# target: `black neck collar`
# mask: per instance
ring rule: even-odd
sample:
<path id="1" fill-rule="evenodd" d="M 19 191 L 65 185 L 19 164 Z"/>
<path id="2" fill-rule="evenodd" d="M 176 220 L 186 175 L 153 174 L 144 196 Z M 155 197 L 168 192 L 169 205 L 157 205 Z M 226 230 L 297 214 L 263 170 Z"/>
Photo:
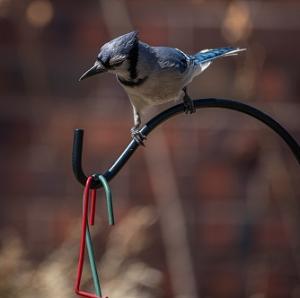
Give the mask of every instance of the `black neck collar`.
<path id="1" fill-rule="evenodd" d="M 118 76 L 117 77 L 118 81 L 123 85 L 129 87 L 136 87 L 142 85 L 148 78 L 148 76 L 143 77 L 145 78 L 140 78 L 132 80 L 126 80 Z"/>
<path id="2" fill-rule="evenodd" d="M 139 44 L 138 40 L 136 40 L 130 51 L 128 56 L 129 66 L 128 70 L 130 77 L 131 80 L 135 80 L 138 76 L 137 71 L 137 67 L 139 55 Z"/>

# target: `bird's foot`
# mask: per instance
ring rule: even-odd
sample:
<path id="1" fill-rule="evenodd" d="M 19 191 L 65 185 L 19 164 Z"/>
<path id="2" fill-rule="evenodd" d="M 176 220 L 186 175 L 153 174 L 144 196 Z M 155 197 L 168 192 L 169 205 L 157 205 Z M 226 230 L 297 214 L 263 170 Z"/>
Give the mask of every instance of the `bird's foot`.
<path id="1" fill-rule="evenodd" d="M 146 136 L 139 131 L 138 128 L 134 127 L 132 128 L 131 129 L 131 135 L 134 140 L 140 145 L 145 146 L 144 141 L 145 140 L 147 139 Z"/>
<path id="2" fill-rule="evenodd" d="M 187 114 L 191 114 L 196 112 L 196 108 L 195 108 L 193 100 L 191 99 L 187 93 L 186 88 L 183 89 L 184 93 L 183 101 L 184 107 L 184 112 Z"/>

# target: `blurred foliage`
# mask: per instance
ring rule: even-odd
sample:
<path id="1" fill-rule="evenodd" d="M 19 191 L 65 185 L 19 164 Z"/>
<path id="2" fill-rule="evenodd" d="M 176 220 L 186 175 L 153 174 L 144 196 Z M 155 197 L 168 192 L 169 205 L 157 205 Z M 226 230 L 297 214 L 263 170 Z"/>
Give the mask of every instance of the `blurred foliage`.
<path id="1" fill-rule="evenodd" d="M 126 296 L 148 298 L 161 296 L 162 275 L 159 270 L 153 268 L 138 256 L 148 248 L 150 239 L 149 235 L 151 226 L 155 223 L 156 219 L 153 208 L 149 207 L 136 207 L 128 212 L 127 216 L 116 226 L 112 228 L 107 241 L 105 250 L 98 265 L 103 289 L 107 296 L 119 298 Z M 26 250 L 22 244 L 20 238 L 12 233 L 7 234 L 2 243 L 0 254 L 1 269 L 0 274 L 0 297 L 20 297 L 24 298 L 35 297 L 74 297 L 73 285 L 75 279 L 76 257 L 79 249 L 78 224 L 75 229 L 62 246 L 55 250 L 37 266 L 32 263 L 26 254 Z M 83 276 L 82 288 L 90 287 L 93 292 L 91 285 L 91 275 L 86 269 Z"/>

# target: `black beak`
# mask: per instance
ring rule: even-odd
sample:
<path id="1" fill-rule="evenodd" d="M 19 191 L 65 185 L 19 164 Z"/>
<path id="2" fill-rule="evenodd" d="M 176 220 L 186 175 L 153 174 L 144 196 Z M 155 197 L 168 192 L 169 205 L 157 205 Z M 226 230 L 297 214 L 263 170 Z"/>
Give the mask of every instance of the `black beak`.
<path id="1" fill-rule="evenodd" d="M 104 73 L 102 72 L 108 71 L 106 69 L 100 62 L 96 61 L 95 64 L 80 77 L 79 80 L 80 81 L 87 78 L 97 74 L 100 73 Z"/>

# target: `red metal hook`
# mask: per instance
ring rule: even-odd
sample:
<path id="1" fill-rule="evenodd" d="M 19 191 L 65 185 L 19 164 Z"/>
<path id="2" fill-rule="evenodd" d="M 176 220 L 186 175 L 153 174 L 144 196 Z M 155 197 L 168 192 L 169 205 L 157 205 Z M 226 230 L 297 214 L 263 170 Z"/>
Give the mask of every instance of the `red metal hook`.
<path id="1" fill-rule="evenodd" d="M 86 242 L 86 235 L 87 223 L 88 213 L 89 197 L 89 193 L 91 186 L 92 181 L 93 177 L 88 177 L 84 190 L 83 199 L 83 205 L 82 228 L 80 245 L 80 249 L 77 269 L 77 273 L 75 285 L 75 290 L 76 294 L 77 294 L 84 297 L 93 298 L 98 298 L 100 297 L 96 295 L 85 291 L 80 290 L 80 285 L 82 276 L 84 259 L 85 250 Z M 90 224 L 93 225 L 94 223 L 95 214 L 96 198 L 96 189 L 92 189 L 92 194 L 90 212 Z"/>

